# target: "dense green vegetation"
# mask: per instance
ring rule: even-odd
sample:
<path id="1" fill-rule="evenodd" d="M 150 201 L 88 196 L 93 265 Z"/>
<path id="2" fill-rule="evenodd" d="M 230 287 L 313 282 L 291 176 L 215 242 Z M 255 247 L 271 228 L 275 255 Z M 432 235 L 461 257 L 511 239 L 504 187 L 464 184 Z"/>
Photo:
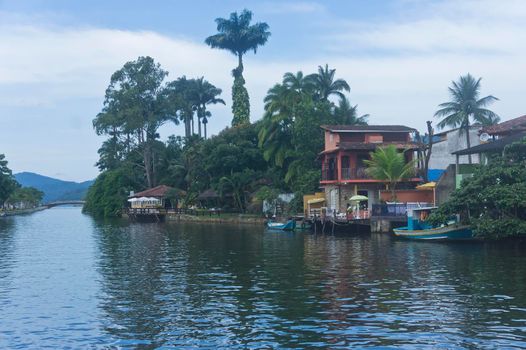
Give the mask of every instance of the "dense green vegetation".
<path id="1" fill-rule="evenodd" d="M 221 102 L 219 89 L 210 86 L 211 93 L 205 99 L 192 100 L 194 86 L 184 77 L 172 82 L 164 82 L 167 73 L 149 57 L 142 57 L 127 64 L 113 75 L 106 96 L 103 111 L 93 120 L 96 133 L 109 136 L 99 149 L 100 159 L 98 165 L 102 172 L 88 192 L 85 211 L 102 216 L 118 215 L 130 190 L 137 191 L 163 184 L 174 187 L 173 199 L 184 206 L 196 205 L 198 195 L 204 191 L 212 189 L 221 196 L 221 205 L 240 212 L 260 212 L 261 199 L 276 198 L 276 193 L 293 192 L 297 195 L 293 210 L 301 210 L 302 195 L 317 190 L 321 174 L 321 167 L 317 155 L 323 147 L 323 134 L 319 126 L 325 124 L 365 124 L 367 116 L 357 116 L 356 107 L 350 104 L 344 92 L 349 91 L 349 85 L 343 79 L 335 79 L 335 70 L 321 67 L 317 73 L 304 76 L 302 72 L 285 74 L 282 81 L 270 89 L 265 99 L 265 114 L 259 122 L 243 123 L 225 129 L 207 140 L 192 130 L 191 125 L 195 114 L 203 121 L 211 115 L 205 109 L 207 104 Z M 164 142 L 160 141 L 157 130 L 164 122 L 184 122 L 191 126 L 184 136 L 171 136 Z M 337 105 L 331 98 L 337 99 Z"/>
<path id="2" fill-rule="evenodd" d="M 0 154 L 0 204 L 2 205 L 9 197 L 17 187 L 18 185 L 12 173 L 11 169 L 9 169 L 7 161 L 4 154 Z"/>
<path id="3" fill-rule="evenodd" d="M 5 202 L 4 204 L 9 207 L 13 207 L 18 209 L 33 208 L 38 206 L 41 202 L 45 193 L 33 187 L 17 187 Z"/>
<path id="4" fill-rule="evenodd" d="M 32 187 L 21 187 L 13 175 L 11 169 L 9 169 L 7 161 L 4 154 L 0 154 L 0 208 L 18 209 L 38 206 L 42 200 L 44 193 Z"/>
<path id="5" fill-rule="evenodd" d="M 483 125 L 490 125 L 498 123 L 500 119 L 497 114 L 486 108 L 490 104 L 499 99 L 491 95 L 480 98 L 481 78 L 476 79 L 469 74 L 460 77 L 458 82 L 453 82 L 449 90 L 452 100 L 439 105 L 440 109 L 434 115 L 443 119 L 437 124 L 439 128 L 450 127 L 460 127 L 466 138 L 467 149 L 471 147 L 469 129 L 471 124 L 471 120 Z M 471 155 L 468 155 L 469 163 L 472 163 Z"/>
<path id="6" fill-rule="evenodd" d="M 431 216 L 430 220 L 435 224 L 440 224 L 447 221 L 447 217 L 459 213 L 464 221 L 472 225 L 477 236 L 493 239 L 526 235 L 526 138 L 521 142 L 515 143 L 506 147 L 502 155 L 498 154 L 492 157 L 487 166 L 478 167 L 473 176 L 463 181 L 462 187 L 454 192 L 449 201 L 440 207 L 438 211 Z"/>

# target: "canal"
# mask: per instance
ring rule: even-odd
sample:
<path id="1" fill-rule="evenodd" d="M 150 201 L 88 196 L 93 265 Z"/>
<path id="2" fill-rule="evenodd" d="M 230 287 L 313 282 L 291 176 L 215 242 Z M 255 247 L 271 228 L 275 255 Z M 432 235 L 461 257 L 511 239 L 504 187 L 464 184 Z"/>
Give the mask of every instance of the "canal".
<path id="1" fill-rule="evenodd" d="M 382 234 L 361 237 L 265 232 L 263 227 L 183 224 L 132 224 L 122 220 L 98 221 L 81 213 L 80 208 L 55 208 L 30 215 L 0 219 L 0 348 L 49 348 L 53 349 L 105 348 L 174 349 L 197 348 L 372 348 L 526 349 L 526 247 L 515 244 L 447 244 L 399 241 Z"/>

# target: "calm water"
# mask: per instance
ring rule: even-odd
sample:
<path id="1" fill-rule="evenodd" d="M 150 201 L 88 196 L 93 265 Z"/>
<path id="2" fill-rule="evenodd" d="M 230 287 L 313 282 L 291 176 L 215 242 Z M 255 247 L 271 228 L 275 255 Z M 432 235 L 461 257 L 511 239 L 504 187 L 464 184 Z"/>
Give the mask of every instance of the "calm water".
<path id="1" fill-rule="evenodd" d="M 510 349 L 526 348 L 526 246 L 496 245 L 439 244 L 397 241 L 386 235 L 361 237 L 323 236 L 299 233 L 265 233 L 261 227 L 211 226 L 167 224 L 130 224 L 124 221 L 100 222 L 82 214 L 78 208 L 56 208 L 28 216 L 0 219 L 0 348 L 166 348 L 359 348 L 363 347 L 419 349 L 425 348 Z"/>

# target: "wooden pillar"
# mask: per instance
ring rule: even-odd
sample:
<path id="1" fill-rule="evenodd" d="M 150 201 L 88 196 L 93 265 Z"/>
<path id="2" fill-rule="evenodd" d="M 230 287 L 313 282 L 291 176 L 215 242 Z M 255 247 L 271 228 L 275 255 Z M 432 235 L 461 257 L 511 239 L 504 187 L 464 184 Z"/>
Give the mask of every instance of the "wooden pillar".
<path id="1" fill-rule="evenodd" d="M 342 178 L 341 158 L 342 156 L 340 150 L 337 155 L 337 176 L 338 182 L 341 182 Z"/>

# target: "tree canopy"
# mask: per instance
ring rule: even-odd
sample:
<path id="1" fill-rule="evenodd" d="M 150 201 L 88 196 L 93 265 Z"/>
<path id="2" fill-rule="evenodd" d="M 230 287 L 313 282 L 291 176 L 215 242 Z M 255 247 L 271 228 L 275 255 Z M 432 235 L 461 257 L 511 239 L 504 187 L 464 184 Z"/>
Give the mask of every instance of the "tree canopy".
<path id="1" fill-rule="evenodd" d="M 18 186 L 19 186 L 14 177 L 11 170 L 8 166 L 8 162 L 5 158 L 5 154 L 0 154 L 0 207 L 4 203 Z"/>
<path id="2" fill-rule="evenodd" d="M 507 146 L 502 154 L 493 155 L 487 165 L 481 166 L 474 172 L 473 176 L 464 180 L 461 187 L 454 192 L 446 203 L 442 204 L 438 210 L 429 218 L 433 224 L 442 224 L 446 222 L 448 217 L 460 213 L 462 220 L 472 226 L 477 236 L 492 239 L 519 236 L 526 236 L 526 138 L 521 141 Z"/>
<path id="3" fill-rule="evenodd" d="M 240 212 L 254 211 L 260 188 L 271 188 L 273 193 L 293 192 L 297 194 L 296 209 L 301 209 L 303 194 L 318 190 L 322 167 L 317 154 L 323 147 L 324 137 L 319 125 L 340 123 L 361 124 L 366 122 L 365 117 L 357 117 L 356 106 L 352 106 L 345 95 L 328 94 L 339 99 L 338 105 L 331 99 L 319 98 L 323 94 L 312 75 L 305 75 L 301 72 L 284 74 L 282 81 L 270 89 L 265 99 L 265 113 L 262 120 L 255 123 L 239 123 L 234 127 L 226 128 L 217 135 L 205 139 L 200 136 L 200 121 L 206 127 L 210 113 L 207 106 L 224 103 L 220 96 L 221 91 L 203 78 L 190 79 L 183 76 L 172 81 L 165 82 L 166 73 L 153 60 L 140 58 L 125 65 L 126 74 L 120 70 L 112 78 L 103 110 L 94 120 L 95 132 L 108 136 L 99 150 L 100 157 L 98 165 L 102 172 L 88 193 L 85 211 L 104 216 L 119 215 L 130 190 L 139 191 L 161 183 L 173 187 L 173 197 L 179 205 L 188 206 L 199 204 L 199 194 L 211 190 L 219 194 L 224 206 Z M 160 140 L 157 130 L 159 126 L 170 121 L 186 124 L 184 136 L 171 136 L 165 141 Z M 194 114 L 198 121 L 198 134 L 194 135 L 192 126 Z M 144 81 L 153 88 L 143 93 L 140 87 Z M 151 77 L 133 75 L 127 71 L 134 72 L 142 71 Z M 335 78 L 335 71 L 330 69 L 332 82 L 344 80 Z M 348 86 L 346 82 L 338 85 Z"/>
<path id="4" fill-rule="evenodd" d="M 404 154 L 398 151 L 394 145 L 389 145 L 385 147 L 378 147 L 375 151 L 371 153 L 371 160 L 364 160 L 364 162 L 367 166 L 366 172 L 375 179 L 385 181 L 389 184 L 392 200 L 396 200 L 396 194 L 395 189 L 397 184 L 404 179 L 410 178 L 415 172 L 415 161 L 406 162 Z"/>
<path id="5" fill-rule="evenodd" d="M 435 116 L 443 119 L 436 125 L 440 128 L 448 127 L 460 127 L 466 136 L 467 148 L 470 148 L 470 139 L 469 130 L 472 120 L 483 125 L 489 125 L 498 123 L 500 119 L 496 113 L 486 108 L 489 105 L 498 99 L 491 95 L 480 98 L 481 78 L 476 79 L 469 74 L 461 76 L 457 82 L 453 81 L 451 86 L 448 89 L 452 100 L 439 105 L 440 109 L 436 111 Z M 472 163 L 471 155 L 469 155 L 469 163 Z"/>

